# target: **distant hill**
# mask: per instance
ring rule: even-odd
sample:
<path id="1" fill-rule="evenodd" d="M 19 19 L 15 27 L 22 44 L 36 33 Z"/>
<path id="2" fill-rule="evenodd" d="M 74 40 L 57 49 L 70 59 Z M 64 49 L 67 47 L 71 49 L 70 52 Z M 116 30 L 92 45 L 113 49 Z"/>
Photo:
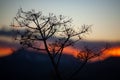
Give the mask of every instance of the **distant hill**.
<path id="1" fill-rule="evenodd" d="M 3 80 L 8 80 L 6 79 L 15 80 L 39 80 L 43 79 L 45 80 L 49 79 L 50 80 L 51 76 L 54 75 L 53 72 L 53 68 L 50 61 L 49 56 L 44 53 L 40 53 L 32 51 L 24 50 L 25 49 L 21 49 L 17 51 L 12 54 L 12 55 L 1 58 L 0 59 L 0 78 L 3 78 Z M 69 65 L 70 65 L 74 63 L 75 58 L 72 56 L 64 55 L 62 58 L 61 63 L 62 61 L 61 66 L 64 64 Z M 63 69 L 64 71 L 64 67 L 62 67 L 61 70 Z"/>
<path id="2" fill-rule="evenodd" d="M 110 58 L 109 58 L 103 61 L 101 61 L 94 63 L 90 63 L 84 67 L 80 74 L 79 75 L 78 79 L 79 78 L 83 80 L 90 80 L 88 79 L 93 80 L 120 80 L 120 75 L 119 77 L 120 73 L 120 57 L 112 57 Z"/>
<path id="3" fill-rule="evenodd" d="M 53 73 L 53 68 L 50 61 L 49 56 L 44 53 L 40 53 L 32 51 L 24 50 L 25 49 L 21 49 L 15 52 L 11 55 L 6 57 L 0 58 L 0 80 L 33 80 L 53 80 L 54 72 Z M 94 63 L 88 63 L 77 76 L 77 77 L 74 78 L 74 80 L 119 80 L 120 78 L 119 73 L 120 75 L 120 58 L 110 58 L 106 60 Z M 78 64 L 78 60 L 72 56 L 68 55 L 63 55 L 61 61 L 60 66 L 61 72 L 62 70 L 61 74 L 66 75 L 68 75 L 68 73 L 73 71 Z"/>

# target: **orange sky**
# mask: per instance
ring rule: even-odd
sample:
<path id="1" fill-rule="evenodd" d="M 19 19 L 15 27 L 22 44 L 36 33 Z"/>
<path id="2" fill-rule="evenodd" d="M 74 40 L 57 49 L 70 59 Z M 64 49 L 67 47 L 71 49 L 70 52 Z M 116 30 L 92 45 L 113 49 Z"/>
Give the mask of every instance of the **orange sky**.
<path id="1" fill-rule="evenodd" d="M 115 46 L 117 47 L 113 47 L 109 48 L 102 53 L 101 54 L 101 55 L 97 57 L 90 60 L 92 62 L 101 61 L 106 59 L 110 57 L 120 57 L 120 46 Z"/>
<path id="2" fill-rule="evenodd" d="M 92 59 L 89 61 L 93 61 L 91 62 L 97 61 L 104 60 L 110 57 L 120 57 L 120 46 L 115 46 L 117 47 L 113 47 L 109 48 L 102 53 L 101 54 L 100 56 Z M 14 50 L 12 49 L 14 48 L 4 47 L 0 47 L 0 57 L 2 57 L 7 56 L 12 54 Z M 63 52 L 66 54 L 72 55 L 72 56 L 76 57 L 78 52 L 75 48 L 71 47 L 68 47 L 64 48 Z"/>
<path id="3" fill-rule="evenodd" d="M 0 47 L 0 57 L 2 57 L 7 56 L 12 54 L 13 52 L 12 48 L 4 47 Z"/>
<path id="4" fill-rule="evenodd" d="M 74 55 L 72 56 L 76 57 L 78 52 L 76 51 L 78 50 L 72 47 L 66 47 L 65 49 L 64 47 L 63 53 L 69 54 L 70 55 Z"/>
<path id="5" fill-rule="evenodd" d="M 120 46 L 116 46 L 118 47 L 113 47 L 108 49 L 104 51 L 102 55 L 106 56 L 107 57 L 112 57 L 110 56 L 116 57 L 120 57 Z"/>
<path id="6" fill-rule="evenodd" d="M 115 46 L 117 47 L 113 47 L 106 49 L 103 53 L 99 54 L 101 55 L 97 57 L 90 60 L 90 61 L 94 62 L 97 61 L 104 60 L 110 57 L 120 57 L 120 46 Z M 66 47 L 68 48 L 65 48 L 63 52 L 74 56 L 75 58 L 77 55 L 78 51 L 75 49 L 71 47 Z"/>

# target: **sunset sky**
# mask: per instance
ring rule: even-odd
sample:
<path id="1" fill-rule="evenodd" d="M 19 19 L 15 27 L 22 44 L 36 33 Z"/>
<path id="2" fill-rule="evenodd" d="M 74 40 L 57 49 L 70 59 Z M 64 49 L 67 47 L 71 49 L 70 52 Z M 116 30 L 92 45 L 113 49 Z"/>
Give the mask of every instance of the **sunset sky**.
<path id="1" fill-rule="evenodd" d="M 0 0 L 0 80 L 112 80 L 110 79 L 116 80 L 120 80 L 120 40 L 120 0 Z M 88 29 L 90 24 L 90 30 Z"/>
<path id="2" fill-rule="evenodd" d="M 49 13 L 53 13 L 57 15 L 59 15 L 61 14 L 65 16 L 71 17 L 73 20 L 73 25 L 77 26 L 81 26 L 83 24 L 93 25 L 92 28 L 92 33 L 91 33 L 87 36 L 86 37 L 87 40 L 91 40 L 96 41 L 94 40 L 101 41 L 120 41 L 120 0 L 0 0 L 0 27 L 5 26 L 9 26 L 12 21 L 13 17 L 15 17 L 16 14 L 18 9 L 21 7 L 26 11 L 29 10 L 34 9 L 37 11 L 41 11 L 46 15 Z"/>

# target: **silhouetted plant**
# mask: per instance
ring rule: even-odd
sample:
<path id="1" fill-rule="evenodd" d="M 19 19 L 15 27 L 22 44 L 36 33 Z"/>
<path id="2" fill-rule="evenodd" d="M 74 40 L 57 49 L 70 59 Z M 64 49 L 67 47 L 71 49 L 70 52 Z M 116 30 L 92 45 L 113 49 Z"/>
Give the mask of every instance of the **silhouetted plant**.
<path id="1" fill-rule="evenodd" d="M 72 19 L 61 15 L 57 16 L 52 13 L 51 13 L 47 16 L 43 15 L 42 12 L 35 12 L 35 10 L 33 10 L 25 12 L 20 8 L 17 13 L 16 17 L 14 17 L 13 23 L 10 25 L 14 28 L 16 36 L 15 39 L 19 41 L 20 44 L 24 47 L 30 48 L 46 52 L 48 55 L 54 68 L 56 75 L 58 80 L 62 80 L 64 79 L 61 75 L 59 69 L 59 65 L 61 57 L 63 53 L 64 48 L 70 46 L 74 45 L 74 43 L 81 40 L 83 35 L 89 32 L 90 26 L 92 25 L 83 25 L 75 30 L 75 27 L 71 25 Z M 86 47 L 85 46 L 85 50 L 80 52 L 78 55 L 78 58 L 84 61 L 86 61 L 85 62 L 80 69 L 79 69 L 74 73 L 73 73 L 72 77 L 78 73 L 81 69 L 87 62 L 90 59 L 94 57 L 96 57 L 96 53 L 95 55 L 91 50 Z"/>

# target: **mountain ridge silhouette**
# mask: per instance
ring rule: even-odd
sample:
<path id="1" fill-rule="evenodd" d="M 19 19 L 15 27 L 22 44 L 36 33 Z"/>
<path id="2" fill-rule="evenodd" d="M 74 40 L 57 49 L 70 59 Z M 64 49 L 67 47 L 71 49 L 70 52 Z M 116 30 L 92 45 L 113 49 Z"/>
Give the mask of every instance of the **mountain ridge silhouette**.
<path id="1" fill-rule="evenodd" d="M 21 49 L 19 50 L 14 52 L 12 55 L 1 58 L 0 59 L 0 76 L 1 80 L 9 80 L 7 79 L 14 80 L 42 80 L 40 79 L 49 80 L 53 80 L 54 74 L 52 65 L 49 58 L 47 54 L 40 52 L 36 52 L 23 49 Z M 111 80 L 120 79 L 119 72 L 120 74 L 120 58 L 118 57 L 113 57 L 106 59 L 106 60 L 93 63 L 87 63 L 87 64 L 75 78 L 75 80 L 80 80 Z M 61 72 L 64 76 L 68 76 L 68 74 L 64 72 L 69 72 L 74 70 L 76 66 L 78 66 L 80 62 L 78 63 L 76 58 L 70 55 L 63 55 L 61 59 L 60 68 L 62 72 Z"/>

